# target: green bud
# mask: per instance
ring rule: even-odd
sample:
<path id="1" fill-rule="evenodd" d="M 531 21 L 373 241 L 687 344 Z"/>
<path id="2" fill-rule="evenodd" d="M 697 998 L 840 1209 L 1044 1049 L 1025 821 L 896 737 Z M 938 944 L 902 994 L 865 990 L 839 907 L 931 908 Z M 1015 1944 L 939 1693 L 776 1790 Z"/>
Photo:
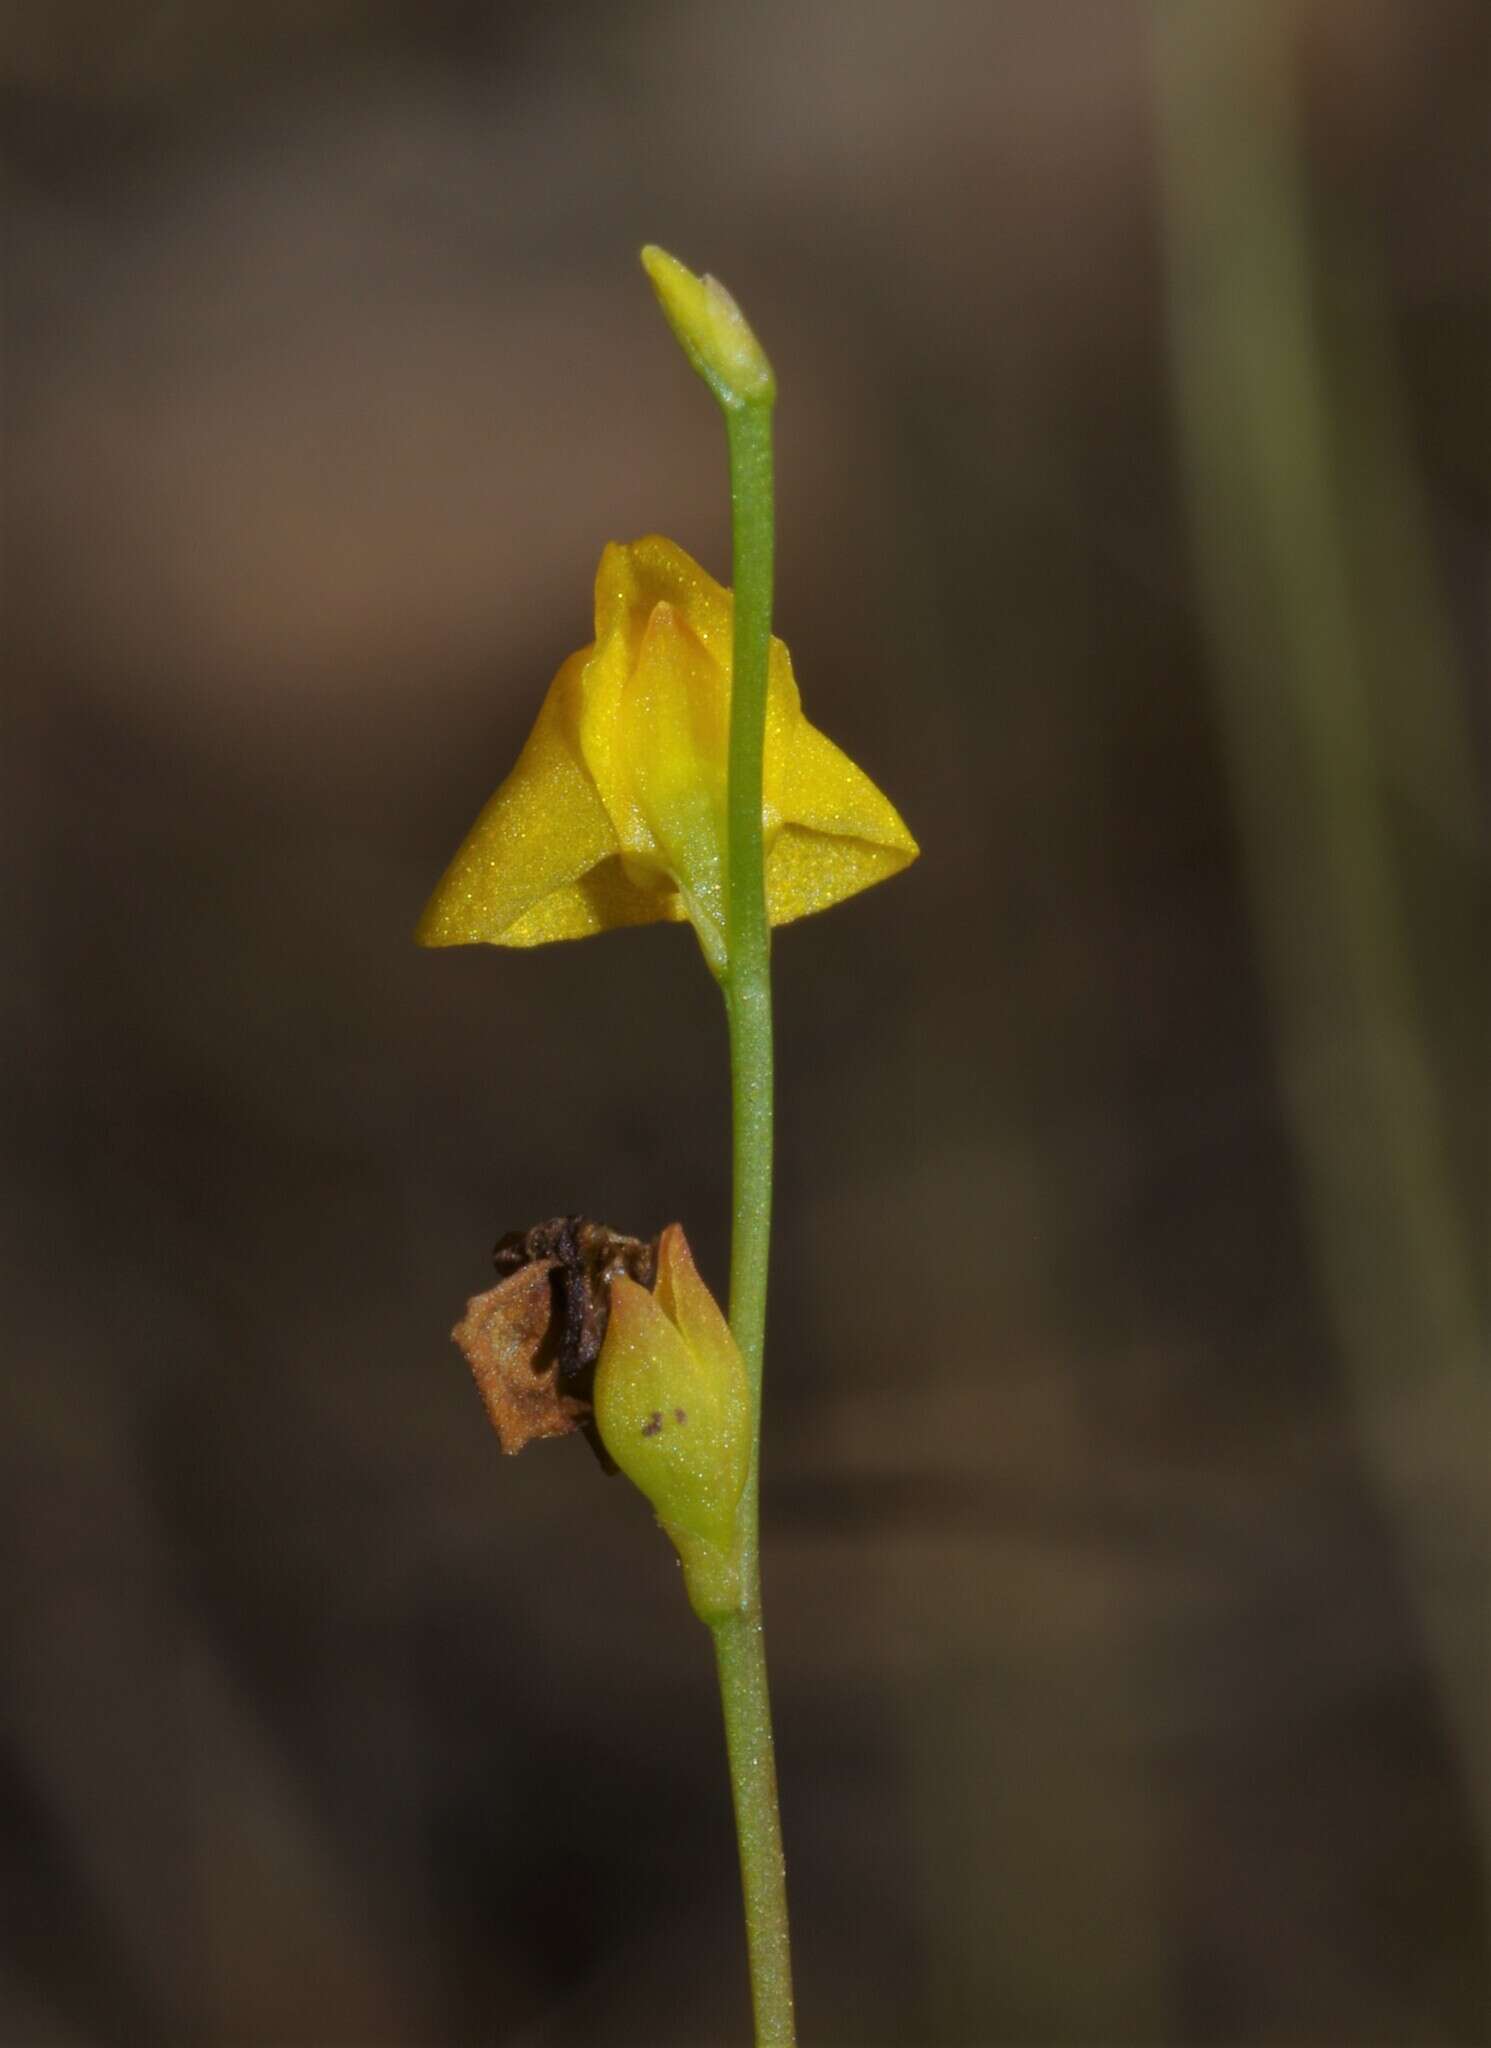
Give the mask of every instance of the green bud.
<path id="1" fill-rule="evenodd" d="M 708 275 L 699 276 L 657 245 L 646 245 L 640 257 L 666 317 L 693 368 L 702 377 L 720 403 L 735 410 L 747 404 L 770 405 L 776 393 L 771 365 L 734 298 L 718 280 Z"/>
<path id="2" fill-rule="evenodd" d="M 737 1607 L 741 1598 L 738 1511 L 750 1467 L 750 1402 L 745 1367 L 724 1316 L 697 1272 L 681 1226 L 671 1225 L 660 1234 L 656 1288 L 651 1292 L 623 1275 L 612 1282 L 609 1321 L 594 1380 L 594 1421 L 611 1458 L 649 1500 L 682 1561 L 690 1602 L 702 1619 L 713 1620 Z"/>

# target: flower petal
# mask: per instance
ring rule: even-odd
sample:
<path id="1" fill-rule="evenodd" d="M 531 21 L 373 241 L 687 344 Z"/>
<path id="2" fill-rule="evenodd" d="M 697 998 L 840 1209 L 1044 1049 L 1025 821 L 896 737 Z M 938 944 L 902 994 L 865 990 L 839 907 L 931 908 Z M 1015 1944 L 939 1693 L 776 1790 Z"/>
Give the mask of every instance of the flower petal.
<path id="1" fill-rule="evenodd" d="M 638 882 L 680 892 L 675 914 L 694 923 L 707 958 L 718 973 L 724 966 L 724 847 L 729 708 L 730 597 L 677 547 L 656 536 L 627 548 L 607 547 L 596 588 L 597 647 L 583 674 L 580 752 L 618 836 L 625 868 Z"/>
<path id="2" fill-rule="evenodd" d="M 779 827 L 767 850 L 766 879 L 769 918 L 775 926 L 827 907 L 900 871 L 918 856 L 919 848 L 892 804 L 862 770 L 799 712 L 767 727 L 766 802 Z"/>
<path id="3" fill-rule="evenodd" d="M 652 534 L 630 544 L 608 543 L 603 552 L 595 584 L 595 612 L 597 644 L 618 627 L 629 633 L 628 650 L 634 654 L 653 609 L 661 601 L 675 607 L 727 675 L 731 664 L 734 597 L 683 549 L 663 535 Z"/>
<path id="4" fill-rule="evenodd" d="M 618 849 L 614 831 L 579 758 L 572 736 L 574 702 L 583 660 L 576 655 L 563 665 L 546 695 L 536 723 L 512 771 L 480 813 L 429 900 L 415 934 L 421 944 L 436 946 L 476 942 L 528 944 L 598 929 L 576 884 L 587 872 Z"/>
<path id="5" fill-rule="evenodd" d="M 676 882 L 708 957 L 719 967 L 724 965 L 724 863 L 729 704 L 727 678 L 672 604 L 661 600 L 654 608 L 624 695 L 630 785 L 651 861 Z"/>
<path id="6" fill-rule="evenodd" d="M 419 944 L 440 946 L 480 942 L 525 946 L 588 935 L 603 929 L 681 915 L 649 889 L 639 887 L 621 868 L 617 835 L 580 756 L 577 738 L 581 683 L 589 649 L 567 660 L 547 692 L 535 726 L 513 769 L 478 816 L 428 902 L 415 932 Z"/>

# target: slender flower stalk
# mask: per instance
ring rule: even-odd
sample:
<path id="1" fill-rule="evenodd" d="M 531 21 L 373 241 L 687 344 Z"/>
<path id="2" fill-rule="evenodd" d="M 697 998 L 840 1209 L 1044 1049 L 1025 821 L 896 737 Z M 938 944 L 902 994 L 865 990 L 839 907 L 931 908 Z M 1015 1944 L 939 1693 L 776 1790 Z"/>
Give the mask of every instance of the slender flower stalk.
<path id="1" fill-rule="evenodd" d="M 734 608 L 727 790 L 726 959 L 720 978 L 728 1020 L 733 1116 L 733 1206 L 729 1320 L 747 1370 L 751 1423 L 749 1472 L 739 1514 L 741 1600 L 738 1610 L 712 1621 L 740 1858 L 750 1974 L 758 2044 L 789 2048 L 795 2038 L 788 1911 L 762 1613 L 759 1552 L 760 1421 L 772 1201 L 773 1123 L 773 1024 L 763 828 L 763 778 L 774 569 L 773 374 L 737 307 L 712 279 L 698 280 L 662 251 L 649 246 L 642 257 L 671 326 L 725 413 L 732 507 Z"/>
<path id="2" fill-rule="evenodd" d="M 751 1977 L 759 2041 L 772 2044 L 793 2042 L 794 2024 L 788 1916 L 760 1592 L 759 1495 L 761 1403 L 772 1201 L 773 1139 L 773 1027 L 769 934 L 764 887 L 761 786 L 767 665 L 772 598 L 774 529 L 771 396 L 726 414 L 731 469 L 735 606 L 729 776 L 727 887 L 728 964 L 724 980 L 732 1084 L 733 1180 L 730 1322 L 745 1363 L 751 1403 L 751 1457 L 741 1516 L 743 1606 L 739 1613 L 713 1626 L 740 1852 Z"/>
<path id="3" fill-rule="evenodd" d="M 595 585 L 595 640 L 560 666 L 517 762 L 469 829 L 426 906 L 415 936 L 426 946 L 486 943 L 524 948 L 654 921 L 690 922 L 726 1003 L 733 1102 L 733 1230 L 728 1324 L 698 1273 L 679 1224 L 646 1241 L 574 1214 L 507 1234 L 493 1252 L 500 1283 L 472 1300 L 454 1332 L 505 1452 L 582 1429 L 647 1498 L 680 1557 L 688 1600 L 714 1637 L 739 1845 L 751 1987 L 759 2048 L 790 2048 L 795 2038 L 785 1879 L 762 1622 L 758 1531 L 761 1394 L 772 1202 L 773 1078 L 770 927 L 820 911 L 904 869 L 919 849 L 895 809 L 864 773 L 805 717 L 788 650 L 772 637 L 774 374 L 751 329 L 725 289 L 650 247 L 642 259 L 684 352 L 721 404 L 727 429 L 733 522 L 734 595 L 662 535 L 604 548 Z"/>

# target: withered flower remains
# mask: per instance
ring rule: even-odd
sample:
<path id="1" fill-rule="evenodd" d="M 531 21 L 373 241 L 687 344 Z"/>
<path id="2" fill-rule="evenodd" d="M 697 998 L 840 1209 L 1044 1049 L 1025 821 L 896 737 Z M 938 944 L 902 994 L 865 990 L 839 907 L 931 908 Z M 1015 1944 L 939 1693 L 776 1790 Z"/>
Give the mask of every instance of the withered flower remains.
<path id="1" fill-rule="evenodd" d="M 504 1453 L 514 1454 L 530 1442 L 589 1428 L 595 1367 L 607 1329 L 612 1283 L 621 1275 L 646 1290 L 656 1282 L 658 1242 L 625 1236 L 587 1218 L 559 1217 L 501 1238 L 492 1253 L 500 1284 L 468 1300 L 466 1314 L 451 1334 L 468 1362 Z"/>

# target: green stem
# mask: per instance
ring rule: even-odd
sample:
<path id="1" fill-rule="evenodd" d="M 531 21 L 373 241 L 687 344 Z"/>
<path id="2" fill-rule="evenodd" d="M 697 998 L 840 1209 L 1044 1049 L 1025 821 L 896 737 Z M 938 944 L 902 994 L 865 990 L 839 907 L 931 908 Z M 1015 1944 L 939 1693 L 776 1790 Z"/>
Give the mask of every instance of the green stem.
<path id="1" fill-rule="evenodd" d="M 756 2039 L 761 2048 L 791 2048 L 796 2039 L 785 1878 L 759 1589 L 756 1605 L 713 1626 L 739 1850 Z"/>
<path id="2" fill-rule="evenodd" d="M 733 1113 L 733 1215 L 729 1321 L 745 1361 L 751 1391 L 752 1439 L 750 1474 L 741 1506 L 741 1609 L 713 1625 L 739 1849 L 756 2038 L 762 2048 L 791 2048 L 795 2036 L 786 1891 L 761 1610 L 759 1555 L 760 1417 L 772 1193 L 773 1062 L 769 924 L 765 893 L 762 806 L 764 741 L 773 580 L 772 401 L 770 391 L 746 402 L 726 403 L 733 523 L 734 641 L 729 763 L 726 918 L 727 966 L 721 979 L 728 1017 Z"/>
<path id="3" fill-rule="evenodd" d="M 762 811 L 765 718 L 773 588 L 773 483 L 771 403 L 766 400 L 727 410 L 733 524 L 734 642 L 728 781 L 726 924 L 727 966 L 722 980 L 729 1022 L 733 1101 L 734 1187 L 729 1319 L 746 1363 L 758 1436 L 772 1191 L 773 1064 L 769 926 L 765 892 Z"/>

